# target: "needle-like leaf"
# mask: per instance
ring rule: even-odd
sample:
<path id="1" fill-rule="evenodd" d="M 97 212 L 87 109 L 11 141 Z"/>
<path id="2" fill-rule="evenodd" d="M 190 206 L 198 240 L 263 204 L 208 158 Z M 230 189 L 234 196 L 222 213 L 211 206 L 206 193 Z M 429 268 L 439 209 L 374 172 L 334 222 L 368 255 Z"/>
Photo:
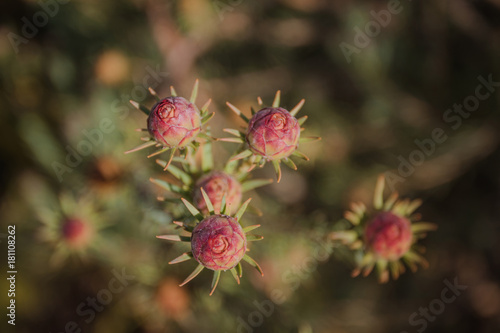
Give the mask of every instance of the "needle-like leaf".
<path id="1" fill-rule="evenodd" d="M 138 151 L 155 145 L 156 143 L 156 141 L 149 141 L 134 148 L 125 152 L 125 154 L 126 154 Z"/>
<path id="2" fill-rule="evenodd" d="M 249 119 L 235 106 L 228 102 L 226 102 L 226 105 L 242 119 L 247 123 L 249 122 Z"/>
<path id="3" fill-rule="evenodd" d="M 270 184 L 273 182 L 273 179 L 256 179 L 252 180 L 249 180 L 242 183 L 242 191 L 245 192 L 252 190 L 256 188 Z"/>
<path id="4" fill-rule="evenodd" d="M 196 277 L 204 268 L 200 263 L 193 272 L 178 286 L 183 286 Z"/>
<path id="5" fill-rule="evenodd" d="M 250 264 L 251 265 L 255 268 L 260 272 L 263 277 L 264 275 L 264 274 L 261 268 L 256 261 L 252 259 L 252 258 L 245 254 L 243 258 L 243 260 Z"/>
<path id="6" fill-rule="evenodd" d="M 242 216 L 247 208 L 251 200 L 251 198 L 250 198 L 244 202 L 239 209 L 235 215 L 235 217 L 240 223 L 240 220 Z"/>
<path id="7" fill-rule="evenodd" d="M 209 215 L 213 215 L 214 213 L 214 208 L 212 203 L 209 197 L 205 191 L 201 186 L 200 188 L 201 192 L 204 200 L 206 204 L 206 206 L 209 212 Z"/>
<path id="8" fill-rule="evenodd" d="M 156 238 L 163 239 L 171 241 L 178 241 L 185 242 L 189 242 L 191 241 L 191 237 L 176 235 L 159 235 L 161 236 L 156 236 Z"/>
<path id="9" fill-rule="evenodd" d="M 290 113 L 292 116 L 296 116 L 296 114 L 300 111 L 303 106 L 305 102 L 305 99 L 302 99 L 290 112 Z"/>
<path id="10" fill-rule="evenodd" d="M 198 209 L 193 206 L 190 202 L 183 198 L 181 198 L 182 201 L 186 207 L 190 212 L 198 221 L 202 221 L 203 220 L 203 216 L 199 211 Z"/>
<path id="11" fill-rule="evenodd" d="M 221 273 L 221 271 L 214 271 L 214 273 L 211 288 L 210 297 L 213 294 L 217 286 L 220 279 Z"/>
<path id="12" fill-rule="evenodd" d="M 280 104 L 280 100 L 281 92 L 279 89 L 276 93 L 272 106 L 273 107 L 278 108 Z"/>
<path id="13" fill-rule="evenodd" d="M 277 183 L 279 183 L 281 179 L 281 175 L 282 177 L 280 162 L 277 160 L 273 160 L 272 163 L 274 167 L 277 177 Z"/>
<path id="14" fill-rule="evenodd" d="M 200 79 L 196 79 L 195 83 L 193 87 L 191 95 L 190 100 L 191 103 L 195 103 L 198 94 L 199 80 Z"/>
<path id="15" fill-rule="evenodd" d="M 169 262 L 169 264 L 175 264 L 183 262 L 189 260 L 193 258 L 193 256 L 192 252 L 187 252 L 185 253 L 184 253 L 178 257 Z"/>
<path id="16" fill-rule="evenodd" d="M 155 90 L 151 87 L 148 88 L 148 89 L 150 93 L 156 100 L 158 103 L 160 100 L 160 99 L 158 95 Z"/>
<path id="17" fill-rule="evenodd" d="M 150 110 L 146 107 L 143 105 L 132 100 L 129 100 L 130 104 L 134 106 L 134 107 L 140 111 L 141 111 L 148 116 L 149 116 L 150 112 Z"/>

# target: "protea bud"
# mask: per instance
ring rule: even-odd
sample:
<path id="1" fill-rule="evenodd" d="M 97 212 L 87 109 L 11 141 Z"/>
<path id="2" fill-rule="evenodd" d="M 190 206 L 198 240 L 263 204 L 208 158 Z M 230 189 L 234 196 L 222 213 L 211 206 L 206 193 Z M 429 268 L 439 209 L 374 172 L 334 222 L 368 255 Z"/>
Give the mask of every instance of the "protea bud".
<path id="1" fill-rule="evenodd" d="M 226 173 L 218 171 L 214 171 L 200 178 L 196 183 L 194 187 L 193 199 L 196 207 L 205 214 L 208 212 L 207 206 L 200 189 L 203 188 L 213 205 L 215 211 L 220 212 L 223 199 L 225 195 L 228 214 L 232 214 L 240 205 L 242 197 L 242 188 L 240 183 L 232 176 Z"/>
<path id="2" fill-rule="evenodd" d="M 289 113 L 286 109 L 279 107 L 269 107 L 259 111 L 250 119 L 246 140 L 252 152 L 261 156 L 268 160 L 278 160 L 290 156 L 297 148 L 300 136 L 300 126 L 296 118 Z"/>
<path id="3" fill-rule="evenodd" d="M 356 252 L 355 256 L 358 266 L 353 272 L 353 277 L 362 273 L 365 276 L 369 275 L 373 269 L 377 270 L 380 282 L 388 282 L 390 273 L 395 280 L 405 271 L 404 263 L 413 271 L 417 271 L 417 264 L 426 267 L 428 264 L 426 259 L 419 253 L 423 253 L 424 247 L 417 244 L 418 240 L 425 237 L 427 232 L 435 230 L 436 224 L 425 222 L 417 222 L 420 214 L 414 214 L 415 210 L 421 205 L 422 201 L 418 199 L 411 201 L 407 199 L 403 200 L 398 199 L 398 195 L 394 193 L 385 200 L 383 194 L 385 182 L 384 176 L 380 176 L 377 182 L 373 203 L 374 212 L 369 212 L 363 203 L 351 203 L 351 210 L 346 212 L 344 216 L 352 224 L 353 228 L 333 232 L 329 235 L 331 239 L 340 241 Z"/>
<path id="4" fill-rule="evenodd" d="M 208 110 L 211 100 L 209 99 L 199 111 L 195 104 L 198 91 L 199 80 L 196 80 L 189 101 L 182 97 L 178 97 L 173 87 L 171 87 L 171 96 L 163 99 L 159 98 L 157 93 L 150 87 L 149 90 L 152 96 L 154 96 L 158 102 L 150 109 L 143 105 L 132 100 L 130 102 L 133 106 L 148 116 L 147 123 L 147 129 L 138 129 L 138 131 L 145 131 L 149 132 L 150 136 L 141 138 L 145 142 L 138 146 L 124 153 L 129 153 L 155 146 L 160 149 L 148 155 L 148 158 L 161 154 L 165 152 L 169 152 L 170 156 L 164 170 L 166 170 L 172 161 L 175 153 L 180 149 L 185 157 L 194 153 L 197 147 L 197 143 L 193 141 L 198 137 L 203 137 L 208 140 L 212 139 L 205 134 L 201 132 L 201 126 L 207 122 L 213 117 L 214 113 L 208 115 Z M 192 151 L 185 149 L 186 147 L 192 148 Z"/>
<path id="5" fill-rule="evenodd" d="M 195 105 L 182 97 L 167 97 L 155 104 L 151 110 L 147 120 L 149 134 L 158 142 L 167 147 L 174 148 L 183 148 L 193 141 L 196 136 L 200 131 L 201 125 L 201 119 L 199 110 Z"/>
<path id="6" fill-rule="evenodd" d="M 220 270 L 224 271 L 233 268 L 238 264 L 245 254 L 247 243 L 246 237 L 242 228 L 235 218 L 225 215 L 212 215 L 201 221 L 193 230 L 192 235 L 191 245 L 193 256 L 200 264 L 207 268 L 215 271 Z"/>
<path id="7" fill-rule="evenodd" d="M 199 222 L 195 227 L 189 226 L 182 222 L 174 221 L 174 223 L 181 227 L 187 232 L 191 234 L 190 236 L 167 235 L 157 236 L 159 238 L 174 241 L 191 242 L 191 252 L 186 252 L 168 263 L 174 264 L 186 261 L 194 258 L 198 263 L 197 267 L 184 281 L 180 286 L 183 286 L 194 278 L 205 268 L 214 271 L 212 284 L 211 296 L 219 282 L 220 276 L 222 271 L 230 270 L 235 280 L 239 285 L 242 274 L 241 260 L 245 261 L 254 267 L 263 275 L 261 268 L 253 259 L 246 254 L 247 246 L 247 242 L 258 241 L 264 237 L 247 233 L 259 227 L 261 225 L 255 225 L 242 228 L 240 224 L 241 217 L 248 206 L 250 199 L 243 203 L 234 217 L 226 215 L 226 205 L 223 205 L 222 210 L 220 214 L 213 214 L 213 206 L 206 192 L 201 188 L 202 194 L 211 215 L 204 218 L 194 205 L 183 199 L 182 200 L 186 207 Z"/>
<path id="8" fill-rule="evenodd" d="M 365 231 L 365 239 L 368 247 L 380 258 L 393 261 L 398 259 L 408 252 L 412 244 L 412 233 L 410 221 L 406 218 L 398 216 L 391 212 L 383 212 L 376 215 L 372 220 L 368 222 Z"/>
<path id="9" fill-rule="evenodd" d="M 271 107 L 262 108 L 259 112 L 255 112 L 252 107 L 252 118 L 248 119 L 238 108 L 228 102 L 226 104 L 242 119 L 249 124 L 246 132 L 242 132 L 234 129 L 223 129 L 228 133 L 236 137 L 222 138 L 218 140 L 246 144 L 249 148 L 241 150 L 230 159 L 230 162 L 242 159 L 252 166 L 247 170 L 251 170 L 257 165 L 262 166 L 267 162 L 272 162 L 279 182 L 281 178 L 281 168 L 280 163 L 283 162 L 293 170 L 297 170 L 297 167 L 290 157 L 292 155 L 306 160 L 310 160 L 307 156 L 297 150 L 299 142 L 307 142 L 320 140 L 320 137 L 301 137 L 301 127 L 307 119 L 307 115 L 297 119 L 295 117 L 305 103 L 303 98 L 294 108 L 289 111 L 279 106 L 281 93 L 278 90 Z M 264 105 L 262 100 L 259 96 L 258 101 L 260 106 Z"/>
<path id="10" fill-rule="evenodd" d="M 90 225 L 79 219 L 69 218 L 64 221 L 61 228 L 61 231 L 63 238 L 68 245 L 69 246 L 75 248 L 80 248 L 86 246 L 89 242 L 91 238 L 92 234 L 92 229 Z"/>

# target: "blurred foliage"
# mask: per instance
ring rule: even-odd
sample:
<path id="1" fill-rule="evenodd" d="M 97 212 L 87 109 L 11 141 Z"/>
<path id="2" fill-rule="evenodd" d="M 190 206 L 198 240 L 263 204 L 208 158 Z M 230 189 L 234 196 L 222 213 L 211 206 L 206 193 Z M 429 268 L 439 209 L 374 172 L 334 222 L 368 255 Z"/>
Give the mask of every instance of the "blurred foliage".
<path id="1" fill-rule="evenodd" d="M 480 76 L 500 82 L 500 4 L 497 0 L 401 1 L 401 11 L 348 62 L 339 46 L 344 42 L 354 45 L 355 27 L 362 29 L 374 18 L 371 13 L 387 10 L 389 1 L 276 0 L 272 1 L 210 0 L 51 1 L 9 0 L 0 2 L 0 148 L 0 209 L 1 233 L 6 234 L 8 225 L 17 225 L 17 332 L 63 332 L 71 320 L 84 332 L 395 332 L 414 332 L 421 326 L 410 326 L 409 316 L 442 295 L 444 278 L 469 287 L 426 327 L 426 332 L 498 332 L 500 328 L 500 208 L 499 93 L 495 91 L 455 130 L 442 118 L 447 110 L 474 93 Z M 305 97 L 304 114 L 309 115 L 308 132 L 323 136 L 322 142 L 302 146 L 312 162 L 299 164 L 299 172 L 285 172 L 281 184 L 269 186 L 251 194 L 265 214 L 250 221 L 261 224 L 265 240 L 252 248 L 252 256 L 264 264 L 265 276 L 247 270 L 240 286 L 225 280 L 213 296 L 208 296 L 211 276 L 203 274 L 183 289 L 176 286 L 193 268 L 192 264 L 168 266 L 167 262 L 186 249 L 186 245 L 161 242 L 154 236 L 173 231 L 169 207 L 155 200 L 161 193 L 148 181 L 151 176 L 161 177 L 162 169 L 139 153 L 127 157 L 122 152 L 135 146 L 140 134 L 133 130 L 144 125 L 146 118 L 127 103 L 132 98 L 151 106 L 154 100 L 142 93 L 145 79 L 164 97 L 172 84 L 180 94 L 188 94 L 196 77 L 201 78 L 200 100 L 213 99 L 212 111 L 217 113 L 210 126 L 215 137 L 239 122 L 223 104 L 228 100 L 244 111 L 255 105 L 257 96 L 270 101 L 276 89 L 282 90 L 282 105 L 291 107 Z M 333 229 L 352 200 L 369 203 L 377 174 L 399 169 L 399 155 L 406 159 L 419 147 L 413 141 L 431 138 L 433 129 L 441 127 L 449 138 L 395 187 L 404 196 L 423 198 L 422 217 L 440 226 L 425 242 L 431 267 L 380 286 L 375 277 L 351 279 L 351 266 L 341 248 L 335 248 L 329 260 L 314 260 L 320 236 Z M 95 216 L 97 238 L 88 252 L 71 251 L 61 265 L 53 265 L 53 256 L 61 250 L 56 237 L 47 241 L 44 217 L 65 212 L 65 197 L 74 198 L 68 215 Z M 77 310 L 81 304 L 89 311 L 88 297 L 97 297 L 123 268 L 134 278 L 100 310 L 81 315 Z M 274 290 L 282 291 L 280 302 L 266 315 Z M 229 146 L 221 142 L 216 148 L 221 156 L 228 156 Z M 4 307 L 8 287 L 5 277 L 0 282 Z M 273 171 L 270 165 L 258 172 L 264 177 L 272 177 Z M 1 238 L 1 267 L 6 261 L 5 241 Z M 67 165 L 64 174 L 54 170 L 54 162 Z M 29 22 L 44 23 L 34 30 L 23 27 Z M 42 15 L 42 2 L 51 11 L 53 15 Z M 54 231 L 63 220 L 51 219 Z M 0 327 L 13 331 L 3 318 Z M 92 198 L 82 206 L 77 203 L 83 198 Z M 259 326 L 245 328 L 241 321 Z M 73 150 L 84 152 L 78 159 Z"/>

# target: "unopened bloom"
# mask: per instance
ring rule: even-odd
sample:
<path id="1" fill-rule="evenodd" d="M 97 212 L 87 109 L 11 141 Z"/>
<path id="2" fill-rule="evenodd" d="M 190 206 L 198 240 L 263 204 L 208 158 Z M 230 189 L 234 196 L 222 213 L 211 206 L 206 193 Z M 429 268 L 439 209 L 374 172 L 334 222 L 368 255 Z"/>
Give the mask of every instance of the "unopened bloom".
<path id="1" fill-rule="evenodd" d="M 61 229 L 62 237 L 69 246 L 75 248 L 83 247 L 87 245 L 91 239 L 93 231 L 91 225 L 79 219 L 71 218 L 65 220 L 62 224 Z"/>
<path id="2" fill-rule="evenodd" d="M 200 131 L 201 125 L 201 119 L 199 110 L 195 105 L 182 97 L 167 97 L 154 105 L 148 117 L 148 131 L 155 141 L 167 147 L 174 148 L 183 148 L 193 141 Z"/>
<path id="3" fill-rule="evenodd" d="M 201 187 L 206 192 L 216 212 L 220 212 L 224 195 L 226 199 L 227 211 L 228 214 L 232 214 L 240 205 L 242 197 L 242 188 L 240 183 L 232 176 L 226 173 L 218 171 L 214 171 L 200 178 L 196 183 L 194 187 L 193 199 L 196 207 L 204 213 L 208 212 L 207 206 L 201 192 Z"/>
<path id="4" fill-rule="evenodd" d="M 288 157 L 297 149 L 300 136 L 300 126 L 296 118 L 285 109 L 280 107 L 268 107 L 259 111 L 250 119 L 246 139 L 250 149 L 253 153 L 261 156 L 268 160 L 277 160 Z"/>
<path id="5" fill-rule="evenodd" d="M 204 218 L 195 206 L 183 198 L 182 201 L 190 212 L 199 222 L 194 228 L 182 222 L 174 221 L 174 223 L 183 228 L 191 236 L 167 235 L 156 236 L 159 238 L 174 241 L 191 242 L 191 251 L 183 254 L 168 263 L 175 264 L 189 260 L 194 259 L 198 262 L 198 266 L 184 281 L 180 286 L 183 286 L 194 278 L 205 268 L 213 270 L 212 289 L 210 295 L 214 292 L 223 271 L 229 270 L 239 285 L 242 274 L 241 260 L 245 261 L 254 267 L 263 275 L 261 268 L 253 259 L 246 254 L 247 246 L 247 242 L 258 241 L 264 237 L 247 233 L 259 227 L 261 225 L 255 225 L 242 228 L 239 220 L 248 206 L 250 199 L 244 202 L 234 217 L 226 215 L 226 208 L 224 205 L 220 214 L 210 215 Z M 207 195 L 203 197 L 207 202 L 207 206 L 212 205 Z"/>
<path id="6" fill-rule="evenodd" d="M 398 216 L 391 212 L 381 212 L 368 222 L 366 227 L 364 236 L 368 247 L 380 258 L 394 261 L 400 258 L 406 253 L 408 252 L 412 244 L 412 233 L 410 221 L 404 217 Z"/>
<path id="7" fill-rule="evenodd" d="M 405 264 L 413 271 L 417 271 L 417 264 L 425 267 L 429 264 L 422 255 L 423 251 L 423 246 L 417 244 L 418 240 L 425 237 L 428 232 L 437 229 L 436 224 L 425 222 L 417 222 L 420 215 L 413 212 L 423 203 L 419 199 L 411 201 L 407 199 L 400 200 L 395 192 L 385 200 L 383 194 L 385 183 L 385 177 L 380 175 L 376 186 L 373 204 L 373 210 L 368 211 L 364 203 L 351 203 L 351 211 L 346 211 L 344 217 L 354 226 L 347 230 L 340 230 L 330 233 L 330 239 L 341 241 L 356 253 L 357 267 L 351 275 L 356 276 L 362 274 L 367 277 L 375 268 L 378 273 L 380 282 L 388 282 L 390 274 L 396 280 L 405 270 Z"/>
<path id="8" fill-rule="evenodd" d="M 271 162 L 275 170 L 278 183 L 282 175 L 280 163 L 282 162 L 293 170 L 297 170 L 297 167 L 290 157 L 293 155 L 307 161 L 309 158 L 304 154 L 297 150 L 299 142 L 308 142 L 320 140 L 320 137 L 301 137 L 301 127 L 307 119 L 307 115 L 296 120 L 296 116 L 306 101 L 303 99 L 294 107 L 289 111 L 281 107 L 279 108 L 281 92 L 277 91 L 271 107 L 262 108 L 259 112 L 255 112 L 252 107 L 252 116 L 249 120 L 243 113 L 243 112 L 229 102 L 226 103 L 248 126 L 245 132 L 234 129 L 225 129 L 225 131 L 236 137 L 222 138 L 219 140 L 224 141 L 246 144 L 249 148 L 239 150 L 229 161 L 233 161 L 243 159 L 246 163 L 250 165 L 249 170 L 251 170 L 258 165 L 261 167 L 267 162 Z M 260 106 L 264 105 L 259 96 L 258 101 Z"/>
<path id="9" fill-rule="evenodd" d="M 207 268 L 215 271 L 220 270 L 227 270 L 236 266 L 244 256 L 246 250 L 247 242 L 245 234 L 241 226 L 235 218 L 225 215 L 212 215 L 201 221 L 193 230 L 191 244 L 193 256 L 200 264 Z"/>

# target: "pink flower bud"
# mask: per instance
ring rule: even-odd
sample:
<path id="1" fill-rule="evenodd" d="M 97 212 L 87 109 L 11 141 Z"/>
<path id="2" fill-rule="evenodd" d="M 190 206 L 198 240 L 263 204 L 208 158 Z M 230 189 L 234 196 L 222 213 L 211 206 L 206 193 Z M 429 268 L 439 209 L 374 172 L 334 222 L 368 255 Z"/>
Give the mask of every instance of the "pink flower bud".
<path id="1" fill-rule="evenodd" d="M 148 130 L 151 136 L 158 142 L 168 147 L 177 148 L 182 148 L 188 145 L 196 136 L 200 132 L 201 120 L 199 111 L 194 104 L 181 97 L 167 97 L 154 105 L 148 118 Z"/>
<path id="2" fill-rule="evenodd" d="M 374 253 L 383 259 L 394 261 L 398 259 L 408 252 L 412 244 L 412 233 L 410 221 L 406 218 L 398 216 L 391 212 L 382 212 L 377 215 L 370 221 L 368 223 L 365 230 L 365 237 L 367 244 Z"/>
<path id="3" fill-rule="evenodd" d="M 248 132 L 246 138 L 248 144 L 250 148 L 254 153 L 262 156 L 268 160 L 273 160 L 285 158 L 291 155 L 297 148 L 300 135 L 300 127 L 296 118 L 290 114 L 287 110 L 279 107 L 275 108 L 265 108 L 257 112 L 251 119 L 248 126 Z"/>
<path id="4" fill-rule="evenodd" d="M 78 219 L 68 219 L 63 222 L 61 230 L 63 238 L 69 246 L 77 248 L 79 247 L 83 247 L 88 244 L 91 238 L 92 234 L 92 229 L 90 225 Z"/>
<path id="5" fill-rule="evenodd" d="M 224 215 L 212 215 L 201 221 L 193 230 L 191 244 L 193 256 L 200 264 L 207 268 L 215 271 L 220 270 L 227 270 L 236 266 L 245 255 L 247 242 L 246 237 L 241 226 L 236 219 L 236 218 Z"/>
<path id="6" fill-rule="evenodd" d="M 208 174 L 200 178 L 196 183 L 194 188 L 193 199 L 197 208 L 206 214 L 208 212 L 205 201 L 202 195 L 200 188 L 204 189 L 213 205 L 216 212 L 220 212 L 223 197 L 226 196 L 227 213 L 231 214 L 237 210 L 241 202 L 242 194 L 241 184 L 233 177 L 223 172 L 216 171 Z"/>

